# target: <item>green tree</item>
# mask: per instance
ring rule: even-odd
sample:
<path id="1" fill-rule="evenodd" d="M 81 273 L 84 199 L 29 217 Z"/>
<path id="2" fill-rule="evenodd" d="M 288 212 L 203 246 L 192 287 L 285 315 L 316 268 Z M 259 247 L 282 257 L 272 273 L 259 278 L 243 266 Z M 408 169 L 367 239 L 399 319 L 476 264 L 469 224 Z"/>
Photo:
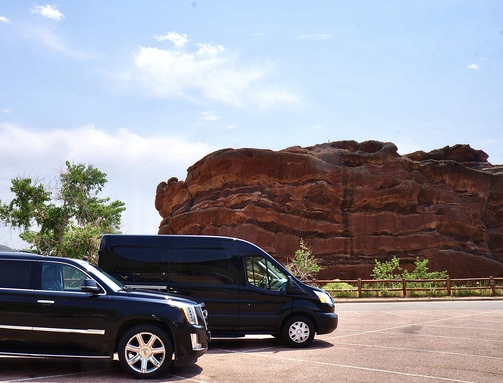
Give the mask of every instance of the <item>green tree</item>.
<path id="1" fill-rule="evenodd" d="M 287 263 L 286 268 L 293 274 L 298 278 L 302 280 L 311 280 L 314 278 L 315 274 L 319 272 L 321 268 L 318 264 L 311 250 L 302 238 L 299 242 L 299 249 L 295 253 L 295 257 L 291 261 Z"/>
<path id="2" fill-rule="evenodd" d="M 87 257 L 95 261 L 101 233 L 118 233 L 121 225 L 121 214 L 125 210 L 124 203 L 120 201 L 110 201 L 110 198 L 100 198 L 99 195 L 107 181 L 106 174 L 90 165 L 78 164 L 72 164 L 67 161 L 65 171 L 61 171 L 55 187 L 44 186 L 39 181 L 28 178 L 13 178 L 11 189 L 15 196 L 9 204 L 0 203 L 0 220 L 6 224 L 21 229 L 20 238 L 29 244 L 31 250 L 41 254 L 80 258 Z"/>
<path id="3" fill-rule="evenodd" d="M 380 262 L 377 260 L 375 260 L 375 265 L 373 271 L 371 275 L 374 279 L 378 280 L 393 279 L 401 279 L 401 274 L 396 272 L 403 270 L 400 266 L 400 261 L 395 255 L 390 261 Z"/>

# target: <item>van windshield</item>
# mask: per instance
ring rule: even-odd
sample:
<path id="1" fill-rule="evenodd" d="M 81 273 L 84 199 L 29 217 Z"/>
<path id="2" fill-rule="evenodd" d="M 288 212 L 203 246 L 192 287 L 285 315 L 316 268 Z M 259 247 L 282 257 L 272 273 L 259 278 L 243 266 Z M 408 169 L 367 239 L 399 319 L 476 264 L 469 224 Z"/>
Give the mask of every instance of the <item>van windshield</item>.
<path id="1" fill-rule="evenodd" d="M 246 261 L 247 277 L 248 283 L 257 287 L 279 292 L 286 292 L 287 278 L 285 273 L 275 265 L 268 260 L 262 257 L 249 256 L 251 257 L 246 257 Z"/>

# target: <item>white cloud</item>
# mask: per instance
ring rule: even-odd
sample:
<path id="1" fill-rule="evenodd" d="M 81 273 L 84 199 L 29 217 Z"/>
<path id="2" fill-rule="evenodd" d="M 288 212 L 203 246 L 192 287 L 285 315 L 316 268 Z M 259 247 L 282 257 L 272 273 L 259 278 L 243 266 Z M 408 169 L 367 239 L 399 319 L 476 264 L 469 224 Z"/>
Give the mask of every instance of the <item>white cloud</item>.
<path id="1" fill-rule="evenodd" d="M 64 19 L 64 15 L 54 6 L 50 5 L 45 5 L 43 6 L 34 6 L 31 11 L 32 13 L 40 15 L 45 18 L 51 19 L 53 20 L 60 21 Z"/>
<path id="2" fill-rule="evenodd" d="M 276 107 L 282 105 L 299 104 L 299 97 L 296 93 L 273 84 L 270 80 L 269 63 L 252 65 L 246 65 L 240 64 L 238 57 L 227 52 L 223 46 L 206 43 L 193 43 L 195 50 L 185 49 L 166 50 L 155 47 L 141 47 L 135 58 L 135 66 L 126 77 L 135 84 L 147 94 L 162 98 L 175 99 L 182 99 L 196 103 L 217 102 L 239 107 L 257 105 L 264 108 Z"/>
<path id="3" fill-rule="evenodd" d="M 471 64 L 467 66 L 468 69 L 473 70 L 479 70 L 481 68 L 479 64 Z"/>
<path id="4" fill-rule="evenodd" d="M 156 186 L 174 176 L 182 180 L 186 178 L 186 169 L 204 156 L 217 149 L 206 144 L 189 141 L 173 136 L 141 136 L 123 128 L 110 133 L 97 129 L 94 125 L 68 130 L 58 130 L 46 131 L 30 130 L 11 124 L 0 124 L 0 153 L 2 153 L 2 171 L 0 175 L 0 200 L 5 203 L 10 201 L 12 197 L 9 192 L 12 178 L 21 177 L 43 178 L 45 182 L 51 181 L 65 165 L 65 161 L 92 165 L 106 174 L 108 180 L 102 196 L 125 202 L 127 210 L 122 214 L 123 232 L 156 234 L 161 218 L 154 206 Z M 15 237 L 0 232 L 0 244 L 15 243 Z M 16 243 L 12 247 L 19 247 Z"/>
<path id="5" fill-rule="evenodd" d="M 216 115 L 215 114 L 213 111 L 206 111 L 208 112 L 203 112 L 201 119 L 208 121 L 216 121 L 220 119 L 220 117 Z"/>
<path id="6" fill-rule="evenodd" d="M 57 31 L 43 26 L 30 26 L 24 30 L 24 35 L 29 39 L 37 41 L 53 50 L 61 53 L 66 56 L 79 59 L 89 59 L 93 57 L 93 56 L 87 53 L 75 50 L 69 47 L 64 36 Z"/>
<path id="7" fill-rule="evenodd" d="M 181 35 L 175 32 L 169 32 L 168 34 L 160 36 L 159 35 L 155 35 L 156 40 L 160 42 L 160 41 L 164 41 L 166 40 L 170 41 L 174 43 L 176 47 L 180 48 L 184 46 L 189 42 L 188 38 L 186 34 Z"/>
<path id="8" fill-rule="evenodd" d="M 0 22 L 6 23 L 10 24 L 11 23 L 9 19 L 7 17 L 1 16 L 0 17 Z"/>
<path id="9" fill-rule="evenodd" d="M 333 38 L 333 35 L 331 34 L 307 34 L 305 35 L 298 36 L 302 39 L 317 40 L 325 40 Z"/>

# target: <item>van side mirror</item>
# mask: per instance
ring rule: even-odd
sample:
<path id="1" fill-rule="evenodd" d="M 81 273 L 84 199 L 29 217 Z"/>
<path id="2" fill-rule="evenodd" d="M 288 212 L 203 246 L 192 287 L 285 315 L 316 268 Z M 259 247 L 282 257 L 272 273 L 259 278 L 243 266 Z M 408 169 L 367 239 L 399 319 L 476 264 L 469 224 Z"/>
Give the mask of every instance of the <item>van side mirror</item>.
<path id="1" fill-rule="evenodd" d="M 82 279 L 81 290 L 82 292 L 86 292 L 94 294 L 98 294 L 100 290 L 99 287 L 95 281 L 91 279 L 84 279 L 83 281 Z"/>
<path id="2" fill-rule="evenodd" d="M 304 290 L 300 287 L 299 287 L 297 283 L 294 282 L 292 277 L 291 276 L 287 276 L 287 282 L 286 289 L 286 293 L 291 294 L 305 294 Z"/>

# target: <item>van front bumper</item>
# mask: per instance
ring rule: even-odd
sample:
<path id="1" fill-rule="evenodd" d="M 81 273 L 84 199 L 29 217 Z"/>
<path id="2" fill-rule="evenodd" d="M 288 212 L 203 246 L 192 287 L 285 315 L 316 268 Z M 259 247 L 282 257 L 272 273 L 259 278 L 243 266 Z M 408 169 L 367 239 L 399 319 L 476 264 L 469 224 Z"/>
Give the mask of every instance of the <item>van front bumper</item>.
<path id="1" fill-rule="evenodd" d="M 338 317 L 336 313 L 330 312 L 332 313 L 317 313 L 318 328 L 317 331 L 318 334 L 326 334 L 330 333 L 336 329 L 338 325 Z"/>

